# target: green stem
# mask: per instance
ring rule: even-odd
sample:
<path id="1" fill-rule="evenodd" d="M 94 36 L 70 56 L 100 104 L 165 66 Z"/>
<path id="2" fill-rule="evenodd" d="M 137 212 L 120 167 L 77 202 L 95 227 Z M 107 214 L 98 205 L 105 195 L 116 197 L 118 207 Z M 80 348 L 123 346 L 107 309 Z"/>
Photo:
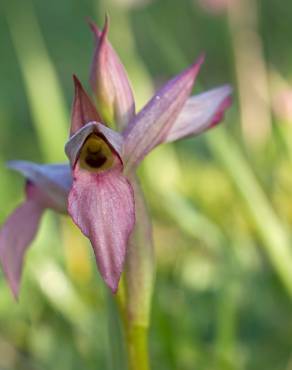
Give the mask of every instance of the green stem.
<path id="1" fill-rule="evenodd" d="M 108 361 L 108 370 L 127 370 L 127 363 L 125 353 L 125 343 L 122 331 L 123 331 L 121 319 L 120 321 L 119 316 L 122 313 L 118 304 L 110 292 L 107 291 L 106 294 L 107 298 L 108 314 L 109 346 Z"/>
<path id="2" fill-rule="evenodd" d="M 128 370 L 150 370 L 149 358 L 148 341 L 148 335 L 149 327 L 146 325 L 142 325 L 138 323 L 133 322 L 130 318 L 125 299 L 125 281 L 123 276 L 120 283 L 119 289 L 116 296 L 116 301 L 119 308 L 118 312 L 123 326 L 124 332 L 125 350 L 126 348 L 127 356 Z"/>
<path id="3" fill-rule="evenodd" d="M 125 329 L 126 333 L 126 345 L 128 360 L 128 370 L 150 370 L 149 358 L 148 345 L 148 328 L 146 327 L 128 324 Z"/>

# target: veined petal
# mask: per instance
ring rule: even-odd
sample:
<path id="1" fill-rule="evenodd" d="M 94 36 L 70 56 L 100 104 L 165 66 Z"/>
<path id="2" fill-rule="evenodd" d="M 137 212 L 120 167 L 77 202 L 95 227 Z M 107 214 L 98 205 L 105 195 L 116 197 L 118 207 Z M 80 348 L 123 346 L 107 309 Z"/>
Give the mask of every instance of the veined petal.
<path id="1" fill-rule="evenodd" d="M 72 177 L 69 164 L 53 164 L 43 165 L 27 161 L 11 161 L 7 163 L 8 167 L 19 172 L 33 184 L 40 189 L 50 200 L 50 208 L 62 213 L 66 213 L 68 193 L 72 183 Z"/>
<path id="2" fill-rule="evenodd" d="M 92 23 L 90 24 L 96 39 L 96 48 L 94 54 L 90 77 L 90 82 L 96 97 L 98 108 L 101 113 L 104 122 L 112 124 L 116 123 L 119 129 L 121 129 L 127 126 L 134 116 L 135 112 L 135 106 L 133 94 L 126 72 L 118 56 L 107 39 L 108 29 L 108 20 L 107 18 L 102 32 Z"/>
<path id="3" fill-rule="evenodd" d="M 231 106 L 231 99 L 232 87 L 225 85 L 200 94 L 192 97 L 188 99 L 178 117 L 166 136 L 164 141 L 169 142 L 177 140 L 190 135 L 197 135 L 216 125 L 223 119 L 225 110 Z"/>
<path id="4" fill-rule="evenodd" d="M 37 187 L 31 184 L 27 186 L 27 200 L 13 212 L 6 221 L 0 231 L 0 262 L 11 289 L 16 299 L 18 295 L 24 256 L 29 245 L 36 235 L 38 228 L 40 219 L 46 207 L 47 199 Z"/>
<path id="5" fill-rule="evenodd" d="M 120 165 L 108 171 L 101 173 L 94 173 L 80 169 L 78 162 L 74 170 L 74 180 L 72 189 L 69 196 L 68 209 L 69 213 L 77 225 L 81 230 L 90 240 L 94 250 L 98 267 L 104 280 L 113 292 L 116 292 L 123 267 L 128 240 L 131 232 L 134 226 L 135 219 L 133 191 L 128 181 L 122 174 Z"/>
<path id="6" fill-rule="evenodd" d="M 191 92 L 196 77 L 203 60 L 201 56 L 196 63 L 187 69 L 164 85 L 138 114 L 126 129 L 124 133 L 125 143 L 124 151 L 125 165 L 128 170 L 136 167 L 144 157 L 148 153 L 155 147 L 165 140 L 165 138 L 179 114 Z"/>
<path id="7" fill-rule="evenodd" d="M 98 122 L 90 122 L 85 125 L 70 138 L 65 147 L 65 151 L 70 161 L 72 167 L 74 167 L 80 151 L 84 143 L 90 134 L 96 133 L 102 135 L 106 140 L 110 146 L 114 149 L 117 154 L 121 157 L 122 153 L 123 140 L 122 136 L 118 133 Z"/>
<path id="8" fill-rule="evenodd" d="M 100 123 L 101 119 L 95 107 L 91 101 L 88 95 L 84 89 L 81 83 L 74 74 L 73 79 L 74 79 L 75 93 L 72 109 L 70 136 L 74 134 L 82 127 L 89 122 L 96 121 Z"/>

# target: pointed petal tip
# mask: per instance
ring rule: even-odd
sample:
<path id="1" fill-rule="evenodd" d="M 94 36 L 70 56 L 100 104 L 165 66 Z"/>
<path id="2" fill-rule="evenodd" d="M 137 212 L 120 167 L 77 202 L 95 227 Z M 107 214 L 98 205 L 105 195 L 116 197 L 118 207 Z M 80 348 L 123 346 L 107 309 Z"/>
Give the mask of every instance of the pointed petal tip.
<path id="1" fill-rule="evenodd" d="M 118 290 L 120 278 L 122 276 L 119 276 L 119 278 L 115 279 L 110 278 L 112 279 L 105 280 L 105 282 L 108 287 L 114 295 L 116 294 Z"/>
<path id="2" fill-rule="evenodd" d="M 215 126 L 223 120 L 226 111 L 232 103 L 232 93 L 233 89 L 230 85 L 226 84 L 196 95 L 189 98 L 180 114 L 165 139 L 165 142 L 170 142 L 191 136 L 196 136 Z"/>
<path id="3" fill-rule="evenodd" d="M 26 201 L 13 211 L 1 227 L 0 232 L 0 263 L 7 281 L 15 299 L 17 300 L 19 292 L 24 261 L 27 250 L 37 234 L 41 217 L 45 208 L 32 198 L 30 193 Z"/>
<path id="4" fill-rule="evenodd" d="M 176 79 L 187 78 L 187 80 L 193 84 L 194 84 L 201 67 L 205 60 L 205 53 L 201 53 L 197 59 L 196 58 L 195 62 L 188 67 L 180 74 L 175 77 L 174 80 Z"/>
<path id="5" fill-rule="evenodd" d="M 103 28 L 101 31 L 100 29 L 97 25 L 91 18 L 92 17 L 86 17 L 86 21 L 88 24 L 91 30 L 96 36 L 100 37 L 102 33 L 106 31 L 107 32 L 109 28 L 110 20 L 108 13 L 105 13 L 105 19 Z"/>
<path id="6" fill-rule="evenodd" d="M 72 74 L 72 78 L 73 78 L 74 85 L 79 85 L 77 84 L 81 85 L 81 84 L 76 74 Z"/>
<path id="7" fill-rule="evenodd" d="M 17 168 L 17 162 L 19 161 L 15 160 L 9 160 L 11 161 L 6 161 L 5 163 L 5 167 L 9 169 L 13 169 L 13 170 Z"/>
<path id="8" fill-rule="evenodd" d="M 217 112 L 213 118 L 209 127 L 210 128 L 214 127 L 224 119 L 224 116 L 227 109 L 229 109 L 232 104 L 233 100 L 232 95 L 232 90 L 231 86 L 227 85 L 223 88 L 225 88 L 225 94 L 224 92 L 225 97 L 222 101 L 218 108 Z"/>
<path id="9" fill-rule="evenodd" d="M 106 32 L 107 33 L 109 29 L 110 23 L 110 21 L 108 13 L 106 11 L 105 15 L 105 19 L 104 23 L 103 32 Z"/>
<path id="10" fill-rule="evenodd" d="M 90 26 L 90 29 L 96 38 L 99 38 L 101 33 L 100 29 L 98 27 L 91 18 L 87 17 L 89 18 L 86 18 L 86 23 L 87 21 L 89 28 Z"/>
<path id="11" fill-rule="evenodd" d="M 74 85 L 75 90 L 75 94 L 80 91 L 83 91 L 84 89 L 81 82 L 77 76 L 76 74 L 72 74 L 72 77 Z"/>
<path id="12" fill-rule="evenodd" d="M 196 62 L 197 63 L 198 63 L 202 64 L 205 60 L 206 56 L 206 52 L 204 51 L 202 52 L 201 52 Z"/>
<path id="13" fill-rule="evenodd" d="M 94 35 L 99 39 L 103 33 L 107 33 L 109 29 L 110 19 L 108 13 L 105 13 L 105 17 L 104 26 L 102 30 L 100 30 L 100 29 L 97 25 L 92 19 L 91 17 L 85 17 L 86 21 Z"/>
<path id="14" fill-rule="evenodd" d="M 109 30 L 109 18 L 107 14 L 105 14 L 105 20 L 104 25 L 102 31 L 100 35 L 100 42 L 102 46 L 102 43 L 106 41 Z"/>
<path id="15" fill-rule="evenodd" d="M 192 71 L 193 71 L 195 77 L 197 75 L 201 67 L 205 60 L 205 52 L 202 52 L 199 56 L 191 66 L 189 69 Z"/>
<path id="16" fill-rule="evenodd" d="M 229 95 L 233 93 L 233 88 L 232 86 L 228 84 L 226 84 L 222 85 L 222 86 L 218 88 L 218 89 L 220 88 L 226 95 L 230 94 Z"/>
<path id="17" fill-rule="evenodd" d="M 223 101 L 223 105 L 224 109 L 226 109 L 230 107 L 233 101 L 233 97 L 232 95 L 234 90 L 232 86 L 228 84 L 226 84 L 221 87 L 221 92 Z"/>
<path id="18" fill-rule="evenodd" d="M 19 298 L 20 283 L 14 277 L 9 274 L 9 270 L 7 266 L 6 265 L 5 260 L 0 250 L 0 264 L 1 266 L 7 282 L 13 297 L 16 302 L 18 302 Z"/>
<path id="19" fill-rule="evenodd" d="M 9 280 L 8 279 L 9 286 L 12 293 L 13 297 L 16 302 L 19 302 L 19 292 L 20 290 L 19 283 Z"/>
<path id="20" fill-rule="evenodd" d="M 29 162 L 22 160 L 10 160 L 5 162 L 5 166 L 7 169 L 15 171 L 21 174 L 25 177 L 26 177 L 23 173 L 23 169 L 26 165 Z"/>
<path id="21" fill-rule="evenodd" d="M 24 160 L 10 160 L 5 162 L 6 168 L 19 172 L 25 177 L 27 177 L 29 180 L 29 177 L 24 175 L 23 171 L 26 166 L 33 163 L 34 165 L 35 163 Z"/>
<path id="22" fill-rule="evenodd" d="M 101 120 L 100 116 L 91 100 L 89 96 L 85 90 L 77 76 L 73 73 L 73 79 L 75 90 L 73 103 L 71 115 L 71 120 L 70 137 L 74 134 L 85 125 L 89 122 L 93 121 L 100 122 Z"/>

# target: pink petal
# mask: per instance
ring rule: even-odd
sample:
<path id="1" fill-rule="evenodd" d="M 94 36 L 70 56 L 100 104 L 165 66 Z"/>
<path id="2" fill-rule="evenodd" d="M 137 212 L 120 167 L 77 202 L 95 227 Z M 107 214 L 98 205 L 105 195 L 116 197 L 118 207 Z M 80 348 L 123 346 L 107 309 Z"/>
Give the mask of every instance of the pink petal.
<path id="1" fill-rule="evenodd" d="M 90 240 L 92 244 L 96 258 L 97 264 L 103 279 L 113 292 L 116 292 L 123 267 L 126 253 L 127 243 L 135 221 L 133 191 L 127 179 L 122 175 L 121 166 L 116 167 L 109 171 L 96 174 L 80 169 L 77 162 L 74 172 L 74 178 L 73 187 L 70 193 L 68 211 L 74 221 L 81 230 Z"/>
<path id="2" fill-rule="evenodd" d="M 70 188 L 72 184 L 72 177 L 71 170 L 68 164 L 55 164 L 43 165 L 27 161 L 8 161 L 8 167 L 20 172 L 23 176 L 40 189 L 47 196 L 50 201 L 49 207 L 61 213 L 67 213 L 67 200 Z"/>
<path id="3" fill-rule="evenodd" d="M 75 93 L 72 110 L 71 123 L 70 136 L 71 136 L 87 123 L 93 121 L 101 122 L 101 119 L 95 107 L 88 96 L 77 77 L 75 75 L 73 76 L 75 88 Z"/>
<path id="4" fill-rule="evenodd" d="M 178 117 L 165 138 L 165 142 L 169 142 L 177 140 L 190 135 L 197 135 L 219 123 L 224 117 L 225 110 L 231 106 L 231 94 L 232 90 L 230 86 L 226 85 L 189 98 Z"/>
<path id="5" fill-rule="evenodd" d="M 132 169 L 155 147 L 165 140 L 167 134 L 184 105 L 191 91 L 200 67 L 203 61 L 201 56 L 196 63 L 171 80 L 157 92 L 126 129 L 124 133 L 125 143 L 124 156 L 127 169 Z"/>
<path id="6" fill-rule="evenodd" d="M 27 194 L 28 192 L 27 200 L 14 211 L 8 218 L 0 231 L 0 262 L 11 289 L 16 299 L 19 292 L 19 288 L 24 257 L 26 251 L 29 245 L 36 235 L 38 228 L 40 219 L 46 206 L 46 201 L 42 201 L 43 197 L 41 192 L 37 188 L 29 184 Z"/>
<path id="7" fill-rule="evenodd" d="M 91 22 L 91 26 L 96 38 L 96 48 L 94 54 L 91 70 L 90 81 L 91 85 L 96 97 L 98 108 L 102 115 L 103 121 L 111 124 L 116 123 L 119 128 L 124 128 L 134 116 L 135 112 L 135 105 L 132 90 L 125 70 L 118 56 L 107 39 L 108 29 L 108 20 L 107 18 L 102 32 Z"/>
<path id="8" fill-rule="evenodd" d="M 65 151 L 70 161 L 72 167 L 74 167 L 80 151 L 84 143 L 90 134 L 94 133 L 102 135 L 108 143 L 121 158 L 122 154 L 123 138 L 118 132 L 114 131 L 100 123 L 96 122 L 90 122 L 85 125 L 78 131 L 72 136 L 65 146 Z"/>

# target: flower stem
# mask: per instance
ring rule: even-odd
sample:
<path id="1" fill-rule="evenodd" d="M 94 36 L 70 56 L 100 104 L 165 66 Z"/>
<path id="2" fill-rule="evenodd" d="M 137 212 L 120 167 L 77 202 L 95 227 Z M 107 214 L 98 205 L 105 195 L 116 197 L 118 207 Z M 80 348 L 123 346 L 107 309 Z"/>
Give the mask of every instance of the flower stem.
<path id="1" fill-rule="evenodd" d="M 146 327 L 128 324 L 125 329 L 126 335 L 126 344 L 128 359 L 128 370 L 150 370 L 149 358 L 148 345 L 148 328 Z"/>
<path id="2" fill-rule="evenodd" d="M 128 370 L 150 370 L 148 343 L 148 332 L 150 324 L 150 312 L 154 278 L 154 271 L 155 267 L 151 225 L 144 200 L 142 191 L 139 186 L 138 179 L 132 173 L 131 180 L 135 195 L 135 204 L 136 224 L 129 240 L 127 255 L 125 263 L 124 273 L 121 279 L 116 297 L 120 315 L 123 323 L 125 344 L 128 360 Z"/>
<path id="3" fill-rule="evenodd" d="M 126 354 L 127 356 L 128 370 L 150 370 L 149 356 L 148 343 L 148 335 L 149 325 L 144 325 L 138 324 L 129 318 L 125 302 L 125 296 L 124 285 L 125 281 L 122 277 L 120 284 L 116 297 L 117 306 L 119 307 L 119 312 L 121 321 L 124 331 L 124 337 Z"/>
<path id="4" fill-rule="evenodd" d="M 119 314 L 121 312 L 116 302 L 111 293 L 107 291 L 106 294 L 107 299 L 108 317 L 109 342 L 108 365 L 108 370 L 127 370 L 127 361 L 125 353 L 125 346 L 123 334 L 123 329 L 121 321 L 119 319 Z"/>

